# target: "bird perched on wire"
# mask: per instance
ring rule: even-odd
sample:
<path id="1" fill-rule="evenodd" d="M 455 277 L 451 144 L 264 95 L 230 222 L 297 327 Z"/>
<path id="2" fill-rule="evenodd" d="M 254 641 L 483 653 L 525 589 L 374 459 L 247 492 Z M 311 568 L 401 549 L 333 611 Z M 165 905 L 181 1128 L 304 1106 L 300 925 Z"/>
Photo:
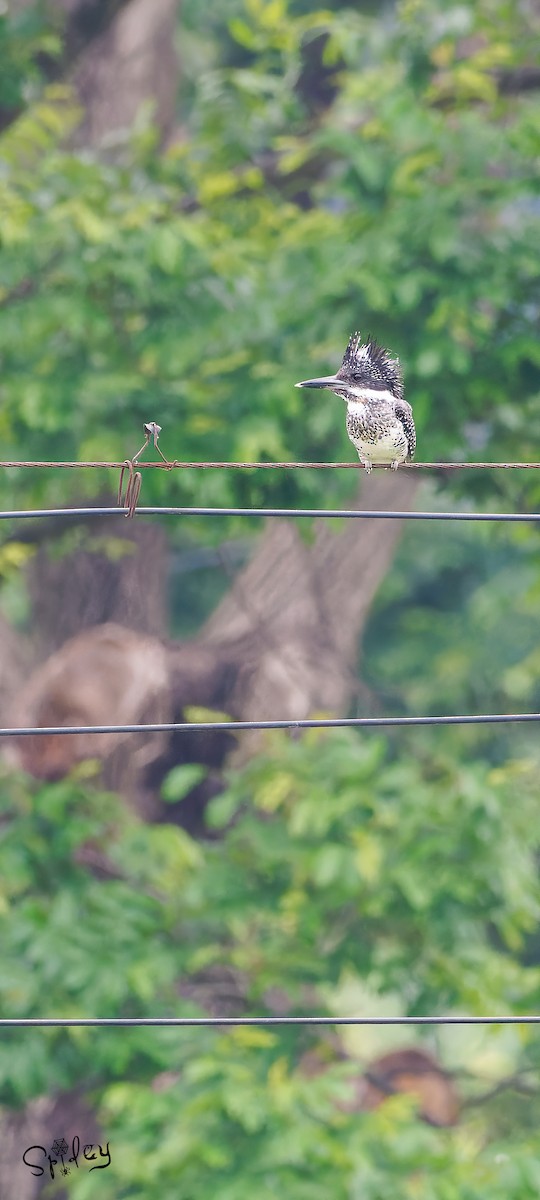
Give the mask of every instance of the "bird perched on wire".
<path id="1" fill-rule="evenodd" d="M 404 399 L 402 375 L 399 360 L 392 358 L 386 350 L 369 337 L 366 343 L 361 342 L 359 333 L 354 333 L 349 340 L 342 363 L 336 375 L 305 380 L 295 385 L 301 388 L 327 388 L 347 402 L 347 432 L 367 472 L 371 471 L 373 463 L 390 465 L 394 470 L 404 461 L 413 457 L 416 445 L 416 434 L 411 405 Z"/>

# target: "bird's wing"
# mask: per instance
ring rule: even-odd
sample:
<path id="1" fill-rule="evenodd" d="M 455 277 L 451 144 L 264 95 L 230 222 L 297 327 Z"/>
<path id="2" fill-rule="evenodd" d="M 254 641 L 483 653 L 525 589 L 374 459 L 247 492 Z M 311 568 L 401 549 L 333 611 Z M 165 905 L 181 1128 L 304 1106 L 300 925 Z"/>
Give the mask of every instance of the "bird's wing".
<path id="1" fill-rule="evenodd" d="M 409 403 L 404 400 L 397 400 L 395 403 L 395 415 L 403 426 L 406 435 L 408 446 L 408 457 L 413 458 L 416 447 L 416 432 L 414 422 L 412 409 Z"/>

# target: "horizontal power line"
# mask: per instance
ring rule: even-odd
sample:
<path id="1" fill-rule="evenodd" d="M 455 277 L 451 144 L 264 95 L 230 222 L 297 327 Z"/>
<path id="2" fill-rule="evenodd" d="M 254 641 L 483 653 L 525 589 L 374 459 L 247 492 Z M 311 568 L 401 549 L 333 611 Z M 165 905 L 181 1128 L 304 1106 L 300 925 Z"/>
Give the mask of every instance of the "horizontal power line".
<path id="1" fill-rule="evenodd" d="M 90 1027 L 176 1026 L 180 1027 L 325 1025 L 395 1026 L 420 1025 L 531 1025 L 540 1023 L 540 1015 L 472 1017 L 415 1016 L 411 1017 L 273 1017 L 153 1018 L 26 1018 L 0 1019 L 1 1028 L 30 1027 Z M 481 715 L 365 718 L 341 718 L 328 720 L 197 722 L 112 726 L 34 727 L 0 729 L 0 736 L 157 732 L 227 729 L 233 731 L 256 729 L 285 729 L 351 727 L 386 727 L 415 725 L 457 725 L 540 721 L 540 714 L 479 714 Z M 141 515 L 292 517 L 441 520 L 464 520 L 533 522 L 540 520 L 538 514 L 457 513 L 302 509 L 154 508 L 138 509 Z M 360 463 L 289 463 L 174 462 L 166 465 L 162 463 L 137 463 L 137 469 L 364 469 Z M 16 519 L 50 517 L 91 517 L 116 516 L 124 510 L 118 508 L 56 509 L 1 512 L 0 519 Z M 409 463 L 401 465 L 407 469 L 457 470 L 466 469 L 540 469 L 540 463 Z M 121 469 L 124 464 L 109 462 L 43 462 L 0 462 L 3 468 Z"/>
<path id="2" fill-rule="evenodd" d="M 256 517 L 260 518 L 365 519 L 432 520 L 534 523 L 540 521 L 540 513 L 523 514 L 519 513 L 370 510 L 348 509 L 203 507 L 137 507 L 137 515 L 152 515 L 194 517 Z M 129 514 L 130 509 L 120 507 L 68 508 L 0 511 L 0 520 L 10 520 L 52 518 L 82 518 L 115 517 Z"/>
<path id="3" fill-rule="evenodd" d="M 221 469 L 252 470 L 343 469 L 364 470 L 363 464 L 354 461 L 340 462 L 316 462 L 298 461 L 276 462 L 196 461 L 182 461 L 174 460 L 170 462 L 137 462 L 137 470 L 156 469 L 162 470 L 181 469 Z M 399 470 L 466 470 L 523 469 L 540 470 L 540 463 L 514 462 L 405 462 L 399 465 Z M 0 461 L 0 468 L 77 469 L 121 469 L 126 463 L 114 461 Z M 373 464 L 373 470 L 388 470 L 390 466 L 381 464 Z"/>
<path id="4" fill-rule="evenodd" d="M 0 1019 L 0 1028 L 33 1027 L 129 1027 L 152 1026 L 206 1027 L 227 1026 L 237 1027 L 248 1026 L 355 1026 L 455 1025 L 459 1026 L 514 1025 L 534 1025 L 540 1023 L 540 1015 L 504 1016 L 449 1016 L 428 1015 L 424 1016 L 378 1017 L 284 1016 L 182 1018 L 178 1017 L 146 1018 L 27 1018 Z"/>
<path id="5" fill-rule="evenodd" d="M 228 731 L 342 728 L 386 728 L 420 726 L 435 726 L 489 724 L 540 723 L 540 713 L 523 713 L 519 714 L 495 714 L 395 716 L 348 718 L 270 720 L 175 722 L 168 723 L 80 726 L 40 726 L 0 728 L 0 737 L 71 735 L 133 733 L 166 733 L 221 730 Z"/>

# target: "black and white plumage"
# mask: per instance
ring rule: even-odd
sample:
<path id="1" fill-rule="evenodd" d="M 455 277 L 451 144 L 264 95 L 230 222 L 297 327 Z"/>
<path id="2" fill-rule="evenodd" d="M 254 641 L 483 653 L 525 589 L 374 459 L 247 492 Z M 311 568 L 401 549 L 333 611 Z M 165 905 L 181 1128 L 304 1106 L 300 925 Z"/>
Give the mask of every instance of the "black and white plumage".
<path id="1" fill-rule="evenodd" d="M 411 405 L 404 399 L 402 375 L 399 360 L 392 358 L 386 350 L 369 337 L 366 343 L 361 342 L 359 333 L 354 333 L 349 340 L 341 366 L 336 375 L 302 381 L 295 386 L 305 388 L 328 388 L 347 402 L 347 432 L 366 470 L 370 472 L 373 464 L 388 464 L 395 470 L 401 462 L 413 457 L 416 445 L 416 434 Z"/>

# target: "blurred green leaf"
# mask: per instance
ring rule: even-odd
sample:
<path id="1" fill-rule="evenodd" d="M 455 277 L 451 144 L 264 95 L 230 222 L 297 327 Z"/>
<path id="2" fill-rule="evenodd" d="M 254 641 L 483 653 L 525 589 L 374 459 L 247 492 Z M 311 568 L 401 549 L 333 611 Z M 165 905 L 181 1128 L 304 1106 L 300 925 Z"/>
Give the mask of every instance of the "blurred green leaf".
<path id="1" fill-rule="evenodd" d="M 205 776 L 206 772 L 204 767 L 196 764 L 186 764 L 172 768 L 161 787 L 161 795 L 166 802 L 176 802 L 182 800 Z"/>

